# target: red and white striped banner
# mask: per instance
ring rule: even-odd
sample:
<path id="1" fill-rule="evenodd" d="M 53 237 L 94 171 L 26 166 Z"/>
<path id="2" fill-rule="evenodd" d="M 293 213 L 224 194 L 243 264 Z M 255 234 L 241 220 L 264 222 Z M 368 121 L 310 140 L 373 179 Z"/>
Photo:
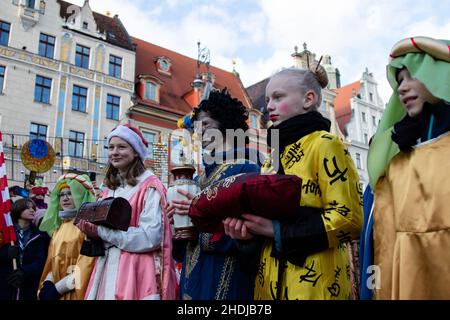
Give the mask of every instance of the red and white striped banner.
<path id="1" fill-rule="evenodd" d="M 16 237 L 13 224 L 10 215 L 10 211 L 11 205 L 9 195 L 9 191 L 7 183 L 6 169 L 6 165 L 4 157 L 2 137 L 2 133 L 0 131 L 0 245 L 16 241 Z"/>

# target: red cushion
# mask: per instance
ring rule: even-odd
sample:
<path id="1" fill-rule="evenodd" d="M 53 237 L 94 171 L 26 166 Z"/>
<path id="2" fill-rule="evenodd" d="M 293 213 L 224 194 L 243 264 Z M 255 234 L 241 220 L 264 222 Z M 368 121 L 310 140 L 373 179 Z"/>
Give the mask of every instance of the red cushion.
<path id="1" fill-rule="evenodd" d="M 248 173 L 229 177 L 218 182 L 206 188 L 193 199 L 190 209 L 189 215 L 194 223 L 201 232 L 215 233 L 223 230 L 222 221 L 228 217 L 235 217 L 239 218 L 243 213 L 249 213 L 271 219 L 277 219 L 288 218 L 297 214 L 300 203 L 302 181 L 299 177 L 291 175 L 262 175 L 254 173 Z"/>

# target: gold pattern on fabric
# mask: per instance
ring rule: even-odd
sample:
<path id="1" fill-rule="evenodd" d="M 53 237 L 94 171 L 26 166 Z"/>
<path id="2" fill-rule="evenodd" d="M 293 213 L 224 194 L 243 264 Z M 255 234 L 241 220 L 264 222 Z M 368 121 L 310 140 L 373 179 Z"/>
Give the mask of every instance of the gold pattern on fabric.
<path id="1" fill-rule="evenodd" d="M 215 300 L 225 300 L 227 296 L 229 289 L 231 280 L 235 266 L 236 262 L 236 258 L 232 256 L 229 256 L 225 258 L 225 260 L 221 274 L 220 279 L 216 293 L 215 298 Z"/>
<path id="2" fill-rule="evenodd" d="M 224 163 L 215 168 L 208 178 L 206 178 L 206 176 L 205 172 L 202 173 L 199 179 L 199 184 L 201 189 L 203 189 L 207 187 L 220 179 L 225 170 L 229 168 L 231 168 L 232 164 Z"/>
<path id="3" fill-rule="evenodd" d="M 198 261 L 198 259 L 200 252 L 200 246 L 196 244 L 196 245 L 191 244 L 193 243 L 189 243 L 187 247 L 186 254 L 186 263 L 185 276 L 186 280 L 190 278 L 189 277 L 192 271 L 195 267 Z M 185 281 L 186 284 L 189 281 Z"/>
<path id="4" fill-rule="evenodd" d="M 358 192 L 359 177 L 357 171 L 342 142 L 335 136 L 325 131 L 317 131 L 301 138 L 297 142 L 286 147 L 281 157 L 281 161 L 285 174 L 295 175 L 302 178 L 302 196 L 299 205 L 324 209 L 322 216 L 330 248 L 307 257 L 303 266 L 299 266 L 286 262 L 281 289 L 281 299 L 291 300 L 298 299 L 348 299 L 351 295 L 351 286 L 350 277 L 346 276 L 349 259 L 348 249 L 346 243 L 352 239 L 359 238 L 362 226 L 362 208 L 360 204 L 360 196 Z M 267 241 L 261 254 L 260 265 L 255 283 L 255 299 L 276 299 L 276 286 L 278 279 L 278 260 L 271 257 L 273 241 Z M 269 171 L 274 167 L 267 162 L 262 169 L 263 174 Z"/>
<path id="5" fill-rule="evenodd" d="M 201 248 L 201 250 L 206 251 L 213 251 L 215 248 L 213 244 L 213 242 L 211 242 L 211 237 L 212 239 L 213 234 L 209 233 L 201 233 L 199 239 L 199 244 Z"/>

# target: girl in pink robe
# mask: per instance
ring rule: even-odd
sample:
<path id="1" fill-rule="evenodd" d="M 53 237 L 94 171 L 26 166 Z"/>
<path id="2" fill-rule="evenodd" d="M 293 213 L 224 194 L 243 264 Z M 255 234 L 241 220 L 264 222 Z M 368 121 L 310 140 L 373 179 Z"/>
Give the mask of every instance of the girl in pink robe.
<path id="1" fill-rule="evenodd" d="M 77 226 L 91 238 L 99 238 L 104 241 L 105 255 L 97 258 L 94 269 L 88 287 L 85 298 L 89 300 L 106 300 L 175 299 L 176 279 L 174 262 L 171 256 L 172 247 L 170 226 L 162 209 L 166 202 L 166 190 L 158 178 L 150 171 L 145 169 L 143 163 L 147 150 L 147 144 L 140 131 L 133 127 L 120 125 L 111 132 L 107 139 L 109 147 L 109 163 L 105 180 L 106 187 L 103 193 L 103 197 L 122 197 L 128 200 L 132 207 L 132 215 L 128 231 L 113 230 L 102 226 L 97 226 L 82 220 Z"/>

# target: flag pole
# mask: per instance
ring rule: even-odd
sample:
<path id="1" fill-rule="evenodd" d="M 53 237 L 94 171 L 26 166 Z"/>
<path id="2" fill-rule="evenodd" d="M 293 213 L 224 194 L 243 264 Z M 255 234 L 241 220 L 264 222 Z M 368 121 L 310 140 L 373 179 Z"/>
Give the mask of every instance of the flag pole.
<path id="1" fill-rule="evenodd" d="M 12 259 L 13 266 L 13 270 L 17 270 L 18 269 L 17 264 L 17 259 L 15 258 Z M 12 241 L 10 242 L 11 246 L 14 246 L 15 245 L 14 241 Z"/>
<path id="2" fill-rule="evenodd" d="M 3 140 L 2 133 L 0 130 L 0 173 L 1 171 L 0 180 L 0 215 L 2 215 L 1 219 L 0 230 L 3 234 L 2 238 L 9 235 L 9 239 L 4 239 L 1 240 L 6 242 L 9 241 L 12 247 L 13 245 L 14 247 L 16 238 L 14 227 L 10 215 L 10 202 L 7 182 L 7 178 L 3 148 Z M 17 270 L 17 259 L 13 257 L 13 270 Z M 3 118 L 0 115 L 0 124 Z"/>

